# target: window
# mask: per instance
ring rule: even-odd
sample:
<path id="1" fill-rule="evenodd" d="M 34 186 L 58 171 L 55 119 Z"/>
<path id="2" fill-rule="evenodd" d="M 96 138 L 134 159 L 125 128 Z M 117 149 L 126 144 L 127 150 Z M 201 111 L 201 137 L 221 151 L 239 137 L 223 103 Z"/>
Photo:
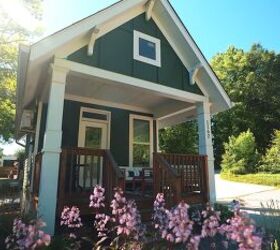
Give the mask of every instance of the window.
<path id="1" fill-rule="evenodd" d="M 152 162 L 151 163 L 153 148 L 153 122 L 152 118 L 148 117 L 132 115 L 130 117 L 130 167 L 150 167 Z"/>
<path id="2" fill-rule="evenodd" d="M 140 61 L 151 64 L 156 66 L 161 67 L 161 52 L 160 47 L 161 49 L 160 40 L 158 39 L 153 37 L 137 31 L 134 31 L 134 59 Z"/>

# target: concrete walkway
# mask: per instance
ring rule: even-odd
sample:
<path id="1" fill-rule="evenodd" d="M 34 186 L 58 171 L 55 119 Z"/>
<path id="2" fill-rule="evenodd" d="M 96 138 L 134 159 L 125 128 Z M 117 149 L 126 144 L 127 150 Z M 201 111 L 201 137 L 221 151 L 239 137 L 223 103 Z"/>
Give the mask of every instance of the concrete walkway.
<path id="1" fill-rule="evenodd" d="M 259 208 L 261 207 L 260 203 L 263 202 L 270 201 L 271 199 L 280 201 L 280 189 L 275 188 L 275 187 L 243 183 L 233 182 L 221 179 L 219 174 L 215 175 L 216 188 L 217 202 L 229 202 L 234 199 L 243 201 L 243 206 L 250 208 Z"/>

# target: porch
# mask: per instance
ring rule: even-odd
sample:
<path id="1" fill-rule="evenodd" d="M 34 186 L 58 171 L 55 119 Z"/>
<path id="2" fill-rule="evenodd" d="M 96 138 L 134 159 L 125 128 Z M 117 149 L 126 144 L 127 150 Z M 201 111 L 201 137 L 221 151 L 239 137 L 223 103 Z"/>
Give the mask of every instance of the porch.
<path id="1" fill-rule="evenodd" d="M 88 205 L 89 195 L 94 185 L 101 184 L 106 190 L 106 201 L 108 205 L 112 198 L 114 187 L 121 186 L 128 197 L 136 200 L 143 209 L 152 208 L 152 200 L 159 191 L 164 193 L 170 207 L 179 201 L 184 200 L 189 203 L 203 203 L 209 201 L 215 202 L 215 193 L 212 139 L 210 125 L 210 116 L 212 107 L 208 96 L 166 86 L 134 77 L 119 74 L 62 59 L 55 59 L 50 83 L 41 105 L 41 113 L 42 119 L 38 119 L 38 132 L 35 136 L 36 152 L 42 152 L 40 162 L 34 171 L 34 197 L 38 205 L 39 212 L 44 215 L 44 219 L 50 227 L 50 232 L 54 232 L 55 219 L 60 213 L 65 205 L 78 205 L 84 214 L 90 212 Z M 192 155 L 166 154 L 159 153 L 159 140 L 158 135 L 161 128 L 181 123 L 193 119 L 198 119 L 199 155 Z M 151 175 L 146 176 L 143 169 L 151 170 Z M 136 168 L 140 174 L 131 176 L 129 172 L 136 172 Z M 40 124 L 46 125 L 42 130 Z"/>
<path id="2" fill-rule="evenodd" d="M 207 162 L 207 156 L 175 154 L 153 153 L 153 167 L 149 169 L 145 167 L 140 174 L 129 180 L 126 177 L 126 169 L 118 166 L 111 153 L 110 150 L 81 148 L 63 148 L 60 156 L 59 179 L 58 184 L 57 213 L 58 217 L 65 206 L 79 206 L 82 215 L 92 214 L 92 209 L 89 208 L 89 197 L 95 185 L 99 182 L 106 190 L 105 196 L 106 200 L 107 209 L 113 197 L 115 187 L 119 187 L 123 189 L 127 197 L 136 200 L 140 207 L 141 212 L 146 209 L 150 213 L 152 210 L 152 202 L 157 193 L 164 193 L 168 206 L 170 207 L 182 200 L 190 204 L 202 204 L 209 201 L 208 191 Z M 41 165 L 41 153 L 36 157 L 35 172 L 34 190 L 33 197 L 35 206 L 38 201 Z M 101 177 L 100 182 L 94 178 L 97 171 Z M 127 187 L 132 181 L 136 182 L 132 189 Z M 145 174 L 145 170 L 150 170 L 151 175 Z"/>

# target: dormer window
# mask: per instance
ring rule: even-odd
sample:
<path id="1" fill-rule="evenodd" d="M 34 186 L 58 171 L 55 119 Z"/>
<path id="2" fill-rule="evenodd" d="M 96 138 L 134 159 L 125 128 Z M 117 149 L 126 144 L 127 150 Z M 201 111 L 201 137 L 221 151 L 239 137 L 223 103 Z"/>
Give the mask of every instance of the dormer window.
<path id="1" fill-rule="evenodd" d="M 161 67 L 161 52 L 160 48 L 161 48 L 160 44 L 160 40 L 156 38 L 137 31 L 134 31 L 134 59 L 143 62 L 154 65 L 158 67 Z"/>

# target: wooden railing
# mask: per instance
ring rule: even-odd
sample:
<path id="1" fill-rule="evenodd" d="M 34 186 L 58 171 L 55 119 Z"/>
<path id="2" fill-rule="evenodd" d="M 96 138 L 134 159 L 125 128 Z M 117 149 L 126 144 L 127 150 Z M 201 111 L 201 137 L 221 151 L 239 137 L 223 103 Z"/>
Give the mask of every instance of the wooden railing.
<path id="1" fill-rule="evenodd" d="M 113 189 L 116 187 L 120 187 L 124 189 L 125 185 L 125 177 L 118 167 L 109 150 L 78 148 L 68 148 L 62 150 L 61 157 L 61 161 L 59 179 L 58 209 L 60 213 L 64 206 L 77 205 L 81 208 L 81 213 L 87 213 L 89 208 L 89 196 L 93 188 L 96 184 L 100 184 L 106 189 L 106 203 L 108 204 L 113 195 Z"/>
<path id="2" fill-rule="evenodd" d="M 42 157 L 42 153 L 38 153 L 35 157 L 34 165 L 33 188 L 32 194 L 33 204 L 34 208 L 37 208 L 38 204 L 39 191 L 40 179 L 41 171 Z"/>
<path id="3" fill-rule="evenodd" d="M 190 203 L 195 203 L 208 202 L 208 183 L 207 156 L 195 155 L 172 154 L 168 154 L 154 153 L 154 193 L 162 192 L 166 194 L 165 195 L 170 201 L 177 202 L 181 200 L 185 200 Z"/>

